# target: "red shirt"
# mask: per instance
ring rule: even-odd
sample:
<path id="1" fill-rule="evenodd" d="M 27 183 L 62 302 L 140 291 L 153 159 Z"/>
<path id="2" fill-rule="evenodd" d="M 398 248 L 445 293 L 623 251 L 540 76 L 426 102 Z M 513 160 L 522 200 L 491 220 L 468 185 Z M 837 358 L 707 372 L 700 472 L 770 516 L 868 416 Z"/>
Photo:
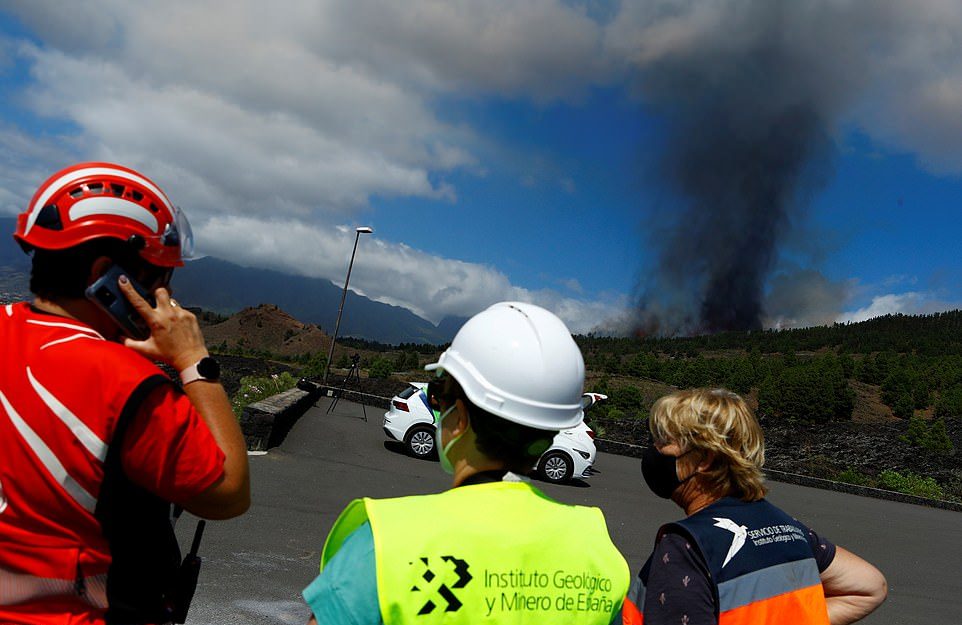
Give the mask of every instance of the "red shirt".
<path id="1" fill-rule="evenodd" d="M 108 546 L 94 513 L 104 474 L 104 461 L 119 417 L 135 389 L 146 380 L 163 373 L 156 365 L 124 346 L 107 340 L 82 322 L 39 312 L 24 303 L 0 307 L 0 623 L 102 623 L 106 602 L 103 585 L 110 558 Z M 169 501 L 184 502 L 206 490 L 223 475 L 224 455 L 187 397 L 172 384 L 163 384 L 149 394 L 138 409 L 121 446 L 124 471 L 133 482 Z M 87 592 L 82 596 L 75 590 L 81 577 Z"/>

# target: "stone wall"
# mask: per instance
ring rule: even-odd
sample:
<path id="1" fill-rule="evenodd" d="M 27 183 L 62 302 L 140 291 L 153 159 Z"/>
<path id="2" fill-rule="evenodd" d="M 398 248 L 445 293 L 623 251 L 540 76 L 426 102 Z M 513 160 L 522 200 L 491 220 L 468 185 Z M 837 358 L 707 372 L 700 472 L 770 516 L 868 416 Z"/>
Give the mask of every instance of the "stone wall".
<path id="1" fill-rule="evenodd" d="M 321 395 L 321 388 L 308 388 L 308 390 L 294 388 L 246 406 L 239 421 L 249 451 L 265 451 L 270 448 L 280 445 L 296 421 L 314 404 Z"/>

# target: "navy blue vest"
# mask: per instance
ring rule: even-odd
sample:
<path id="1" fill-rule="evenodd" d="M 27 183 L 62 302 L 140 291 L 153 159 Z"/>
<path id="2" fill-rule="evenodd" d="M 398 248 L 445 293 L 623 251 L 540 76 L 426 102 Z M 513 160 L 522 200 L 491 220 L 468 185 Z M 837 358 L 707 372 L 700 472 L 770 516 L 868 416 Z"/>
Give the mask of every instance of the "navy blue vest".
<path id="1" fill-rule="evenodd" d="M 707 565 L 714 592 L 716 616 L 777 597 L 784 597 L 820 584 L 820 576 L 807 535 L 807 529 L 792 517 L 766 501 L 746 502 L 727 496 L 683 520 L 665 525 L 659 530 L 658 539 L 670 532 L 685 536 L 703 557 Z M 645 592 L 651 565 L 649 557 L 628 597 L 639 611 L 643 610 Z M 812 618 L 789 619 L 784 622 L 822 622 L 822 610 L 806 597 L 803 613 L 811 609 L 817 614 Z"/>

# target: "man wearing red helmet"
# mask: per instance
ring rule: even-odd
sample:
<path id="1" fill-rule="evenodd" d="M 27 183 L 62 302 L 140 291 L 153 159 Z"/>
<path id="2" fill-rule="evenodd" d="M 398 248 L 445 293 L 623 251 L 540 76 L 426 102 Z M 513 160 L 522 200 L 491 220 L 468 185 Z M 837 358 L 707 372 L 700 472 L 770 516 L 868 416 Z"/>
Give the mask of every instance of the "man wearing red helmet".
<path id="1" fill-rule="evenodd" d="M 246 446 L 194 315 L 170 298 L 169 281 L 173 271 L 191 254 L 192 238 L 187 219 L 154 183 L 134 170 L 108 163 L 82 163 L 57 172 L 40 187 L 18 221 L 14 237 L 32 257 L 31 288 L 34 302 L 11 304 L 0 309 L 0 622 L 22 624 L 169 623 L 176 608 L 178 552 L 170 521 L 171 502 L 203 518 L 224 519 L 243 514 L 250 502 Z M 123 335 L 120 324 L 85 294 L 88 288 L 115 265 L 122 271 L 117 286 L 146 324 L 150 335 L 140 341 Z M 182 391 L 152 361 L 167 363 L 181 374 Z M 133 289 L 132 280 L 140 283 L 156 302 L 153 306 Z"/>

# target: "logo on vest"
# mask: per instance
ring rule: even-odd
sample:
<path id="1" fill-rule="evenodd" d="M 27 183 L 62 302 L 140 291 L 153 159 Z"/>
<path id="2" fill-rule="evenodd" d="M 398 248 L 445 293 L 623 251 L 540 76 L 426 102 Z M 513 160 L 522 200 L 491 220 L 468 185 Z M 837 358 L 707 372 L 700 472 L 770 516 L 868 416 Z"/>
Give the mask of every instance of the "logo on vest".
<path id="1" fill-rule="evenodd" d="M 748 531 L 747 527 L 736 523 L 730 519 L 726 518 L 716 518 L 714 526 L 727 530 L 733 534 L 732 542 L 722 566 L 722 568 L 738 553 L 745 544 Z"/>
<path id="2" fill-rule="evenodd" d="M 462 603 L 455 595 L 452 589 L 460 589 L 465 587 L 473 578 L 469 571 L 469 563 L 453 556 L 447 555 L 435 560 L 435 572 L 428 557 L 422 557 L 416 562 L 410 562 L 411 566 L 425 569 L 418 576 L 423 582 L 418 582 L 411 588 L 412 592 L 424 593 L 428 597 L 418 613 L 419 616 L 432 613 L 438 606 L 435 602 L 434 598 L 444 599 L 445 605 L 444 612 L 456 612 L 462 607 Z M 452 585 L 447 585 L 455 575 L 456 580 Z"/>

